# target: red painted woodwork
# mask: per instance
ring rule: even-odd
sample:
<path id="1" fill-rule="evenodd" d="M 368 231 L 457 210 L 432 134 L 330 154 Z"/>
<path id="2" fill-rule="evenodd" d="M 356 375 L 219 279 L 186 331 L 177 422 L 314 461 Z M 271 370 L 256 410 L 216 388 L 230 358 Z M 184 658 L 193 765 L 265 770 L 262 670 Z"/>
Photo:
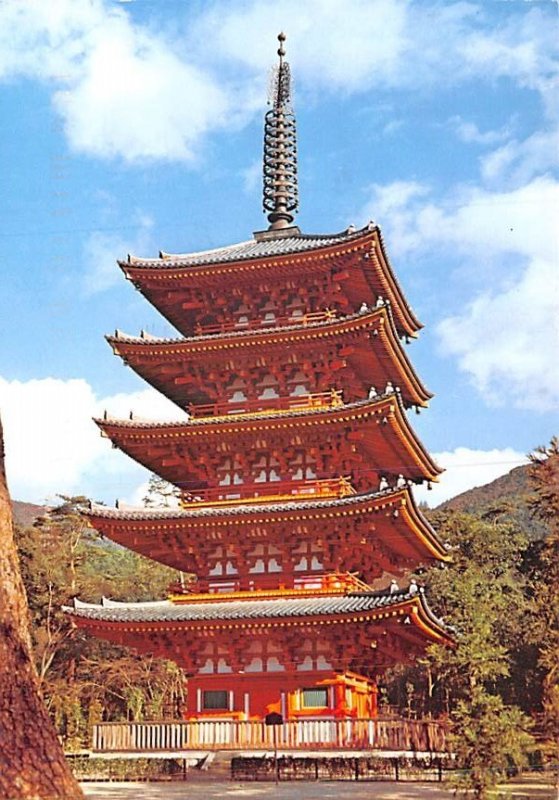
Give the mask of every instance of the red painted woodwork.
<path id="1" fill-rule="evenodd" d="M 342 407 L 305 414 L 273 416 L 211 422 L 198 425 L 193 423 L 155 425 L 109 420 L 97 420 L 97 424 L 113 443 L 140 463 L 188 493 L 236 482 L 251 485 L 265 481 L 296 480 L 300 477 L 332 480 L 340 476 L 347 477 L 357 493 L 378 488 L 383 475 L 394 486 L 399 475 L 410 481 L 436 480 L 440 471 L 415 437 L 403 413 L 396 394 L 350 408 Z M 298 463 L 302 453 L 313 454 L 315 462 L 314 474 L 301 475 Z M 271 453 L 275 454 L 274 468 L 265 468 L 262 459 L 270 458 Z M 349 432 L 364 433 L 360 441 L 348 441 Z M 230 479 L 227 484 L 222 484 L 223 475 L 229 473 Z M 252 488 L 247 494 L 254 496 Z"/>
<path id="2" fill-rule="evenodd" d="M 210 258 L 206 265 L 181 267 L 181 256 L 167 257 L 154 263 L 137 259 L 119 263 L 125 274 L 154 306 L 186 337 L 196 332 L 196 326 L 220 326 L 242 318 L 255 322 L 265 319 L 267 312 L 285 316 L 285 310 L 303 315 L 329 310 L 347 313 L 348 306 L 357 311 L 363 302 L 373 307 L 380 296 L 391 301 L 398 332 L 402 335 L 414 336 L 421 326 L 406 302 L 386 256 L 379 229 L 372 227 L 358 233 L 352 242 L 320 247 L 294 255 L 283 255 L 266 258 L 248 259 L 226 264 L 212 263 Z"/>
<path id="3" fill-rule="evenodd" d="M 300 551 L 311 543 L 318 549 L 325 573 L 333 571 L 351 572 L 367 583 L 373 583 L 385 573 L 401 575 L 418 563 L 447 557 L 445 552 L 415 505 L 408 488 L 388 494 L 382 494 L 373 498 L 355 498 L 350 507 L 341 506 L 325 511 L 318 502 L 313 509 L 307 507 L 303 521 L 296 509 L 272 510 L 267 507 L 247 506 L 243 514 L 233 517 L 217 507 L 213 513 L 206 507 L 201 517 L 195 505 L 184 511 L 169 510 L 152 513 L 154 518 L 127 519 L 124 511 L 115 517 L 111 509 L 99 508 L 90 514 L 90 521 L 102 534 L 122 545 L 174 568 L 199 575 L 199 590 L 213 590 L 208 581 L 209 564 L 217 547 L 227 544 L 233 564 L 242 575 L 236 560 L 243 561 L 257 544 L 273 542 L 280 551 L 283 570 L 282 583 L 287 588 L 292 588 L 296 577 L 295 566 L 301 565 L 303 576 L 310 571 L 300 561 Z M 255 580 L 265 588 L 272 588 L 278 582 L 277 575 L 248 576 L 248 584 Z M 241 589 L 240 575 L 231 575 L 228 579 L 235 589 Z"/>
<path id="4" fill-rule="evenodd" d="M 366 398 L 371 386 L 375 386 L 380 393 L 388 380 L 400 388 L 405 405 L 425 406 L 431 395 L 421 384 L 405 354 L 387 307 L 383 306 L 365 315 L 337 319 L 320 326 L 282 332 L 276 329 L 233 341 L 229 338 L 211 337 L 172 341 L 118 336 L 107 338 L 113 350 L 141 376 L 183 408 L 218 400 L 221 406 L 232 403 L 233 387 L 237 378 L 243 376 L 243 386 L 248 402 L 262 401 L 258 387 L 271 369 L 275 369 L 278 395 L 286 399 L 298 392 L 313 393 L 332 389 L 342 393 L 346 403 Z M 309 361 L 308 354 L 311 346 L 313 357 Z M 210 413 L 221 413 L 221 409 Z"/>
<path id="5" fill-rule="evenodd" d="M 103 418 L 96 423 L 117 448 L 181 489 L 180 508 L 142 512 L 93 508 L 87 516 L 100 532 L 126 547 L 195 576 L 186 586 L 173 586 L 169 605 L 117 614 L 76 615 L 76 623 L 99 636 L 148 654 L 173 659 L 188 675 L 188 719 L 258 720 L 274 710 L 289 720 L 320 718 L 367 719 L 376 715 L 376 682 L 383 669 L 415 659 L 431 641 L 448 641 L 419 596 L 377 600 L 371 589 L 411 570 L 419 563 L 446 559 L 444 548 L 414 503 L 410 483 L 435 480 L 440 471 L 414 433 L 405 413 L 409 406 L 425 406 L 431 396 L 416 375 L 399 339 L 414 336 L 420 326 L 407 304 L 388 263 L 378 228 L 371 226 L 332 245 L 309 247 L 293 254 L 200 263 L 179 256 L 122 264 L 125 274 L 186 338 L 173 340 L 108 336 L 112 349 L 142 377 L 191 414 L 187 422 L 161 423 Z"/>

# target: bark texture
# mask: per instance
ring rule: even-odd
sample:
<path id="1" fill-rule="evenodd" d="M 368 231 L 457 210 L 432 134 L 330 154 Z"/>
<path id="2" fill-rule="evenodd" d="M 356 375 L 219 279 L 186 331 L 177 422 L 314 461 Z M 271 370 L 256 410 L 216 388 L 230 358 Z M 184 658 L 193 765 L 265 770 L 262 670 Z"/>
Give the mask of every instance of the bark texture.
<path id="1" fill-rule="evenodd" d="M 27 622 L 28 617 L 26 596 L 19 569 L 18 558 L 13 536 L 11 505 L 6 481 L 2 429 L 0 421 L 0 800 L 76 800 L 84 796 L 69 769 L 55 731 L 39 693 L 37 675 L 32 658 Z"/>

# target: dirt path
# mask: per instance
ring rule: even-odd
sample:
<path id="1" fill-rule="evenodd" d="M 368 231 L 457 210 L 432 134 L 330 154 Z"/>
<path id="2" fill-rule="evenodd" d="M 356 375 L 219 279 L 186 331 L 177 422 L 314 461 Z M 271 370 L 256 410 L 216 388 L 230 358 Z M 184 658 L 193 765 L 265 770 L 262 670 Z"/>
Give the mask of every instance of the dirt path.
<path id="1" fill-rule="evenodd" d="M 131 783 L 111 782 L 82 784 L 86 800 L 220 800 L 224 798 L 232 800 L 454 800 L 454 793 L 449 789 L 435 783 L 353 782 L 295 782 L 275 784 L 262 782 L 247 783 L 199 781 L 194 779 L 181 783 Z M 526 776 L 521 780 L 502 787 L 493 794 L 494 800 L 552 800 L 555 796 L 551 783 L 540 777 Z"/>

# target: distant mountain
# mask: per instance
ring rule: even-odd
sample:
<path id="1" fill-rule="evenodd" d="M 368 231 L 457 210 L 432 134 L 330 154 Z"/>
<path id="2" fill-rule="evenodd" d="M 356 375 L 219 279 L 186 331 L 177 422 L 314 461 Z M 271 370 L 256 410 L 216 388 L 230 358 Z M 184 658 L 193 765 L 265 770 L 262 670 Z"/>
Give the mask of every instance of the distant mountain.
<path id="1" fill-rule="evenodd" d="M 510 519 L 526 530 L 532 539 L 540 539 L 546 535 L 546 527 L 532 516 L 527 505 L 532 493 L 529 476 L 530 464 L 514 468 L 508 473 L 485 485 L 464 492 L 437 506 L 435 510 L 452 510 L 481 515 L 497 515 L 502 519 Z M 47 513 L 48 507 L 13 500 L 12 505 L 15 522 L 21 525 L 31 525 L 37 517 Z"/>
<path id="2" fill-rule="evenodd" d="M 12 503 L 12 510 L 15 523 L 22 526 L 27 526 L 32 525 L 37 518 L 44 515 L 47 511 L 49 507 L 13 500 Z"/>
<path id="3" fill-rule="evenodd" d="M 508 473 L 485 485 L 464 492 L 439 505 L 436 510 L 448 510 L 459 511 L 484 516 L 498 516 L 500 520 L 514 522 L 525 531 L 532 540 L 544 538 L 547 532 L 546 526 L 532 515 L 529 508 L 529 501 L 532 496 L 532 491 L 530 481 L 530 465 L 526 464 L 515 468 Z"/>

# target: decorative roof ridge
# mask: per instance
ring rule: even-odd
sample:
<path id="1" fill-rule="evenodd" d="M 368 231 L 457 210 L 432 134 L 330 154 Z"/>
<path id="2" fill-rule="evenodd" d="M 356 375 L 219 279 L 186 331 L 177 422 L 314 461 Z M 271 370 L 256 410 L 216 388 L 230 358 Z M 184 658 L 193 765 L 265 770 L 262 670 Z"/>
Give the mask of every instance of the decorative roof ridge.
<path id="1" fill-rule="evenodd" d="M 100 604 L 93 603 L 82 601 L 77 598 L 73 599 L 75 609 L 76 608 L 97 608 L 101 607 L 106 608 L 114 608 L 134 606 L 136 608 L 167 608 L 173 605 L 169 600 L 143 601 L 136 601 L 132 602 L 113 600 L 104 596 L 102 596 Z"/>
<path id="2" fill-rule="evenodd" d="M 304 331 L 308 330 L 325 329 L 349 322 L 361 320 L 365 322 L 382 314 L 383 308 L 391 323 L 397 338 L 399 338 L 395 324 L 392 309 L 386 301 L 385 304 L 366 313 L 356 312 L 347 315 L 303 323 L 278 326 L 263 326 L 259 329 L 241 329 L 229 332 L 213 334 L 203 334 L 187 337 L 174 337 L 136 336 L 127 334 L 117 329 L 114 334 L 106 334 L 105 338 L 109 343 L 120 342 L 150 346 L 160 346 L 164 344 L 187 344 L 240 337 L 247 338 L 254 336 L 280 335 L 284 332 Z"/>
<path id="3" fill-rule="evenodd" d="M 206 516 L 224 512 L 228 514 L 265 513 L 277 510 L 305 509 L 335 506 L 353 505 L 361 501 L 376 500 L 384 498 L 390 501 L 395 500 L 398 494 L 405 494 L 417 509 L 412 494 L 408 487 L 390 487 L 381 491 L 364 492 L 340 498 L 332 498 L 301 501 L 268 502 L 256 505 L 250 504 L 246 505 L 238 504 L 224 507 L 214 508 L 206 506 L 198 509 L 191 506 L 187 509 L 178 506 L 153 508 L 128 506 L 124 507 L 114 508 L 92 502 L 86 506 L 82 506 L 80 512 L 86 516 L 103 516 L 107 518 L 147 520 L 158 519 L 188 518 L 194 516 Z M 425 522 L 431 527 L 427 520 Z"/>
<path id="4" fill-rule="evenodd" d="M 309 416 L 333 415 L 363 408 L 368 405 L 373 406 L 395 398 L 403 413 L 405 412 L 400 392 L 394 388 L 392 391 L 379 394 L 372 398 L 366 398 L 349 403 L 317 408 L 282 410 L 275 413 L 271 410 L 264 418 L 260 412 L 250 413 L 230 414 L 225 420 L 220 417 L 218 421 L 212 417 L 181 419 L 166 421 L 147 420 L 134 417 L 132 413 L 130 419 L 114 418 L 108 415 L 102 418 L 94 418 L 95 423 L 101 426 L 105 423 L 122 428 L 136 428 L 149 429 L 182 427 L 186 429 L 209 426 L 213 424 L 224 425 L 229 421 L 237 424 L 241 422 L 286 420 Z"/>
<path id="5" fill-rule="evenodd" d="M 393 280 L 395 287 L 401 298 L 404 306 L 417 328 L 419 330 L 424 327 L 417 317 L 414 310 L 408 301 L 402 289 L 400 282 L 394 269 L 387 251 L 381 227 L 376 224 L 375 229 L 378 235 L 379 242 L 381 251 Z"/>
<path id="6" fill-rule="evenodd" d="M 117 260 L 118 265 L 124 269 L 128 267 L 172 266 L 173 262 L 186 261 L 190 259 L 209 259 L 199 262 L 207 265 L 212 264 L 211 256 L 222 255 L 230 255 L 241 249 L 260 244 L 267 245 L 275 241 L 290 240 L 297 242 L 325 242 L 324 246 L 328 247 L 336 244 L 357 240 L 368 233 L 378 230 L 378 225 L 371 221 L 359 229 L 351 225 L 343 231 L 332 234 L 309 234 L 301 233 L 297 227 L 276 231 L 255 232 L 252 239 L 205 250 L 182 253 L 168 253 L 161 250 L 158 258 L 142 258 L 129 253 L 126 260 Z M 263 254 L 257 253 L 247 258 L 259 258 L 264 257 L 266 248 L 262 246 Z M 289 231 L 293 232 L 295 235 L 288 236 Z M 270 253 L 270 257 L 281 254 Z M 289 250 L 284 254 L 289 254 Z"/>
<path id="7" fill-rule="evenodd" d="M 279 605 L 300 603 L 302 600 L 315 603 L 349 599 L 369 598 L 378 600 L 378 606 L 385 606 L 394 605 L 412 599 L 418 592 L 409 592 L 409 586 L 407 590 L 390 591 L 390 589 L 367 592 L 351 592 L 309 595 L 306 591 L 301 591 L 301 596 L 291 595 L 287 596 L 258 598 L 258 593 L 252 593 L 251 598 L 223 599 L 220 603 L 219 594 L 208 601 L 208 605 L 217 606 L 240 606 L 250 603 L 257 603 L 263 606 Z M 139 610 L 180 608 L 183 610 L 189 606 L 188 602 L 175 603 L 168 600 L 150 601 L 114 601 L 102 596 L 101 604 L 80 601 L 77 597 L 73 599 L 73 606 L 63 606 L 63 610 L 71 611 L 92 609 L 97 610 L 109 608 L 127 610 Z M 196 602 L 191 605 L 200 606 L 200 602 Z"/>

